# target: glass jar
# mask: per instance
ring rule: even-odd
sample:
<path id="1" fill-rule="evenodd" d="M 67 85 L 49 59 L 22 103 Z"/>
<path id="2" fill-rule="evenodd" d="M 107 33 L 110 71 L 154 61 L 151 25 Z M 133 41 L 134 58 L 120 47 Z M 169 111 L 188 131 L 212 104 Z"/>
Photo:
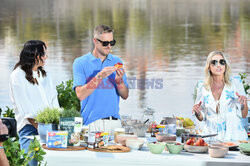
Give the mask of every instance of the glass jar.
<path id="1" fill-rule="evenodd" d="M 114 133 L 114 139 L 115 143 L 118 143 L 117 136 L 120 135 L 124 135 L 125 133 L 125 129 L 123 128 L 115 128 Z"/>

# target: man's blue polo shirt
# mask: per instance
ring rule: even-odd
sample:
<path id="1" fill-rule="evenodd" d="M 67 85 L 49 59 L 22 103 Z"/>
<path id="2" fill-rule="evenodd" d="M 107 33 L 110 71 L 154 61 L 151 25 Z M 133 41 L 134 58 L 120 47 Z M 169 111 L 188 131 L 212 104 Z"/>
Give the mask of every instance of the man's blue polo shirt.
<path id="1" fill-rule="evenodd" d="M 119 112 L 119 96 L 118 92 L 116 88 L 115 80 L 116 72 L 114 72 L 108 77 L 103 79 L 103 80 L 99 85 L 93 92 L 93 93 L 83 100 L 81 102 L 81 114 L 84 120 L 84 124 L 87 125 L 99 119 L 105 118 L 111 116 L 115 117 L 120 119 Z M 101 59 L 97 58 L 90 52 L 89 53 L 75 59 L 73 65 L 73 89 L 77 88 L 75 87 L 84 85 L 90 81 L 99 72 L 104 68 L 109 66 L 113 66 L 118 62 L 122 63 L 121 59 L 115 55 L 109 54 L 104 62 L 102 63 Z M 126 80 L 126 75 L 124 74 L 123 78 L 124 84 L 128 87 Z"/>

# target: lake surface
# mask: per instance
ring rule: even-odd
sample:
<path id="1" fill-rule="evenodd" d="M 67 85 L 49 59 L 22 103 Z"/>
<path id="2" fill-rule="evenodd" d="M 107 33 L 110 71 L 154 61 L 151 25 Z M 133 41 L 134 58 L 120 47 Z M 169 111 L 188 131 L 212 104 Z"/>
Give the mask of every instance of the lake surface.
<path id="1" fill-rule="evenodd" d="M 215 50 L 221 50 L 228 53 L 233 75 L 238 75 L 239 72 L 245 72 L 250 76 L 250 0 L 244 0 L 128 0 L 95 0 L 91 1 L 87 0 L 1 0 L 0 11 L 0 70 L 1 74 L 0 85 L 0 106 L 4 111 L 6 106 L 12 107 L 9 95 L 9 77 L 24 43 L 31 39 L 39 39 L 45 41 L 48 47 L 48 58 L 46 62 L 46 70 L 52 73 L 55 85 L 72 78 L 72 64 L 75 58 L 87 53 L 93 49 L 92 39 L 93 29 L 96 25 L 103 24 L 109 25 L 115 30 L 114 37 L 118 42 L 113 48 L 113 53 L 123 60 L 127 76 L 136 80 L 136 86 L 130 89 L 130 95 L 128 99 L 120 103 L 121 114 L 131 115 L 135 118 L 140 117 L 144 107 L 154 108 L 156 119 L 160 119 L 164 116 L 183 116 L 190 117 L 193 104 L 192 92 L 197 81 L 203 79 L 203 70 L 208 52 Z M 156 80 L 162 80 L 162 88 L 151 86 L 141 89 L 139 82 L 145 79 L 149 81 Z"/>

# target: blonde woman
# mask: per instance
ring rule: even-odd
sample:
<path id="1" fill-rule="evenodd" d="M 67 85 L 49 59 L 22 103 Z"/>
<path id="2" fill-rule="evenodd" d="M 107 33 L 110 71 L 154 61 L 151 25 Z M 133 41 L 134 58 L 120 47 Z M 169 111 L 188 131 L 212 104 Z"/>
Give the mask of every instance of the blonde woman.
<path id="1" fill-rule="evenodd" d="M 204 122 L 203 133 L 201 134 L 218 134 L 217 139 L 224 141 L 248 140 L 247 134 L 240 119 L 246 117 L 248 112 L 248 108 L 246 95 L 240 77 L 231 77 L 230 66 L 223 52 L 217 51 L 213 51 L 208 55 L 205 67 L 205 80 L 197 82 L 197 97 L 194 105 L 192 111 L 195 115 L 198 120 Z"/>

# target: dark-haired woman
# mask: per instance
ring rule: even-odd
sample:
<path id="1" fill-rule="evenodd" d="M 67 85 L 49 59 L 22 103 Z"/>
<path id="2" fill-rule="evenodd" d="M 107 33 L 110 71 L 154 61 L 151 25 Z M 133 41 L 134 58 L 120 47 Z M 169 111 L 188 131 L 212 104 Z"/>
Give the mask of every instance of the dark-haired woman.
<path id="1" fill-rule="evenodd" d="M 17 121 L 17 130 L 19 134 L 20 139 L 19 140 L 21 147 L 21 149 L 25 149 L 26 154 L 31 140 L 27 138 L 27 136 L 38 135 L 37 130 L 37 125 L 34 120 L 38 112 L 46 107 L 54 107 L 59 108 L 57 96 L 57 91 L 53 85 L 51 77 L 50 78 L 49 73 L 44 70 L 43 67 L 47 58 L 46 49 L 45 43 L 39 40 L 30 40 L 25 43 L 20 55 L 18 63 L 15 66 L 10 78 L 10 93 L 12 102 L 14 106 L 15 117 Z M 37 160 L 32 160 L 29 164 L 32 166 L 37 164 Z"/>

